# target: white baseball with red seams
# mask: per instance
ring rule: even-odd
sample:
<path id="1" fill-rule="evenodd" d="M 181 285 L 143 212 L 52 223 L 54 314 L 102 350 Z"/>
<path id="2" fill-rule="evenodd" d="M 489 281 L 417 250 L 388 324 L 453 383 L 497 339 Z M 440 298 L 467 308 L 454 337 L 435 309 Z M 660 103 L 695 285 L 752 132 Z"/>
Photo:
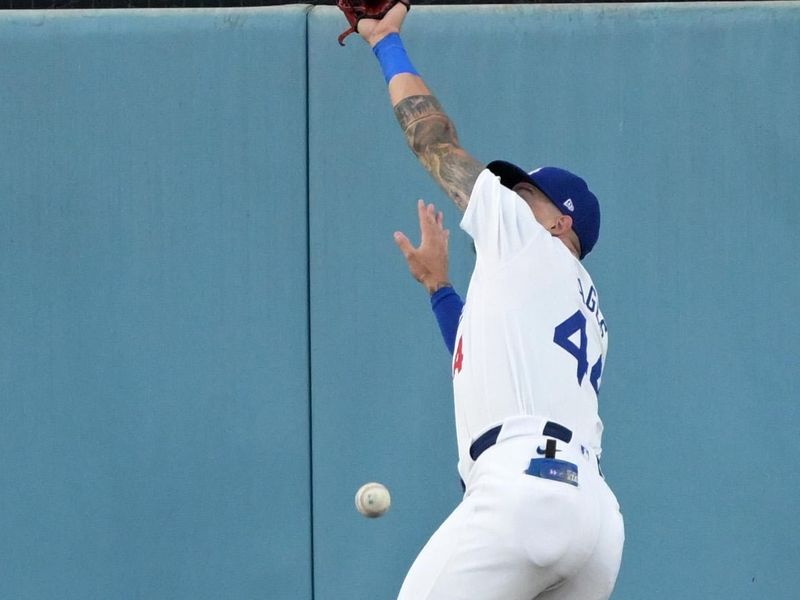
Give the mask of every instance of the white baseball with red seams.
<path id="1" fill-rule="evenodd" d="M 383 484 L 376 482 L 370 482 L 360 487 L 355 496 L 355 504 L 358 512 L 367 517 L 372 518 L 380 517 L 387 512 L 391 504 L 391 497 L 389 491 Z"/>

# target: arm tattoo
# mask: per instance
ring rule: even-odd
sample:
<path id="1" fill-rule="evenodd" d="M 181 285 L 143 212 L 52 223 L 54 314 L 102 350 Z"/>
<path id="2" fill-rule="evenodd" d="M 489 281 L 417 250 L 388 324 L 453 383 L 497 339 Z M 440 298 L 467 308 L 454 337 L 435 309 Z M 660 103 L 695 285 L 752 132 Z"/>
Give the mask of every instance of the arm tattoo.
<path id="1" fill-rule="evenodd" d="M 466 209 L 473 186 L 484 166 L 474 159 L 460 146 L 454 124 L 444 112 L 437 99 L 429 95 L 417 95 L 403 99 L 394 107 L 395 113 L 409 145 L 422 164 L 455 203 L 462 212 Z"/>

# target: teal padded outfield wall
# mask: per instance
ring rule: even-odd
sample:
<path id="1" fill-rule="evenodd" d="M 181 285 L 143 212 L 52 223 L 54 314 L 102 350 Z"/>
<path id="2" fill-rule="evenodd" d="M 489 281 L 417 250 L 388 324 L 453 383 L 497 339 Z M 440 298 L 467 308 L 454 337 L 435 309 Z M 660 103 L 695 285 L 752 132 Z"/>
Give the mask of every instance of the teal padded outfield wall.
<path id="1" fill-rule="evenodd" d="M 295 7 L 249 12 L 196 11 L 40 12 L 0 14 L 0 224 L 1 380 L 0 455 L 0 595 L 1 599 L 311 598 L 306 200 L 306 9 Z M 282 61 L 264 60 L 280 52 Z"/>
<path id="2" fill-rule="evenodd" d="M 422 290 L 409 276 L 391 236 L 399 228 L 416 240 L 415 199 L 423 197 L 443 207 L 451 235 L 452 280 L 465 292 L 472 259 L 468 238 L 457 228 L 458 214 L 414 160 L 397 128 L 375 58 L 355 36 L 341 49 L 335 38 L 347 25 L 335 8 L 298 6 L 251 9 L 0 12 L 0 599 L 204 599 L 332 600 L 393 598 L 416 552 L 459 500 L 448 358 Z M 528 166 L 557 163 L 584 175 L 602 200 L 603 234 L 587 265 L 600 289 L 612 340 L 600 398 L 606 428 L 604 470 L 622 505 L 628 536 L 616 600 L 796 600 L 800 589 L 800 465 L 794 453 L 800 421 L 800 318 L 800 2 L 756 3 L 414 7 L 403 35 L 416 66 L 457 123 L 462 144 L 481 161 L 503 158 Z M 352 508 L 355 489 L 371 479 L 386 482 L 393 494 L 393 508 L 383 519 L 365 520 Z"/>

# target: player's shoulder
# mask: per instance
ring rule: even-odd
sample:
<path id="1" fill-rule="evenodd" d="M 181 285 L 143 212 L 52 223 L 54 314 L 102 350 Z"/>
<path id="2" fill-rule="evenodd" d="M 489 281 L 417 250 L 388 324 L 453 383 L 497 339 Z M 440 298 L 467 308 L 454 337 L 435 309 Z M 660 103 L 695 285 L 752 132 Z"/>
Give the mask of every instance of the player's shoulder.
<path id="1" fill-rule="evenodd" d="M 523 220 L 536 222 L 533 214 L 528 205 L 521 196 L 511 189 L 502 184 L 500 177 L 495 174 L 487 168 L 479 174 L 472 189 L 469 202 L 465 214 L 477 212 L 484 213 L 488 210 L 494 213 L 510 212 L 518 214 Z"/>
<path id="2" fill-rule="evenodd" d="M 514 192 L 502 185 L 500 178 L 487 168 L 484 168 L 478 175 L 472 188 L 471 197 L 478 195 L 482 195 L 496 193 L 509 193 L 514 194 Z"/>

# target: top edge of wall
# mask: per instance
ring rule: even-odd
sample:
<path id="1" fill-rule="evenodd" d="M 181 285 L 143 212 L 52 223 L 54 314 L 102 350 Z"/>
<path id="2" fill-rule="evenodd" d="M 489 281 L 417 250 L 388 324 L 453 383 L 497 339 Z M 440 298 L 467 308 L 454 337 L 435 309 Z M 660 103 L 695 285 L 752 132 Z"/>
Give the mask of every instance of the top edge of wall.
<path id="1" fill-rule="evenodd" d="M 103 8 L 85 9 L 13 9 L 0 11 L 0 21 L 5 21 L 38 17 L 42 19 L 80 17 L 117 18 L 121 16 L 143 18 L 155 18 L 165 15 L 173 16 L 182 14 L 199 15 L 206 15 L 236 13 L 240 15 L 272 13 L 278 13 L 286 15 L 308 13 L 314 6 L 310 4 L 286 4 L 254 7 L 195 7 L 155 8 L 119 8 L 107 9 Z"/>
<path id="2" fill-rule="evenodd" d="M 614 2 L 580 3 L 569 2 L 559 3 L 524 4 L 459 4 L 455 3 L 444 5 L 412 5 L 412 11 L 439 12 L 456 11 L 479 12 L 483 11 L 504 12 L 561 11 L 565 12 L 588 13 L 619 11 L 619 12 L 664 11 L 686 12 L 702 9 L 738 10 L 756 8 L 776 8 L 800 10 L 800 0 L 728 0 L 730 1 L 670 2 Z M 337 7 L 329 5 L 309 5 L 312 12 L 339 11 Z"/>

